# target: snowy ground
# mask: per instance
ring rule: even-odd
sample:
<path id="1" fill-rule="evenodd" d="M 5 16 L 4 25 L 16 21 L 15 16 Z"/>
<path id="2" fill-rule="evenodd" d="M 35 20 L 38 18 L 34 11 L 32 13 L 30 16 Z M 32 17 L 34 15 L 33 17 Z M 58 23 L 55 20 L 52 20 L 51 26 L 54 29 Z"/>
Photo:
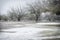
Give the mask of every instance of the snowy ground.
<path id="1" fill-rule="evenodd" d="M 6 29 L 3 28 L 0 33 L 0 40 L 44 40 L 42 39 L 47 40 L 47 39 L 50 40 L 50 39 L 53 40 L 60 40 L 60 28 L 55 25 L 55 24 L 56 23 L 52 24 L 56 26 L 45 26 L 44 24 L 38 23 L 33 24 L 35 23 L 28 24 L 30 23 L 20 23 L 16 22 L 18 23 L 12 22 L 14 23 L 9 22 L 11 23 L 3 23 L 4 25 L 2 26 L 6 27 L 9 26 L 7 27 L 12 27 L 14 28 L 6 28 L 8 29 L 4 28 Z M 49 24 L 51 25 L 50 22 Z M 44 25 L 44 26 L 43 27 L 43 25 Z M 13 27 L 13 26 L 14 26 L 15 27 Z M 22 27 L 21 28 L 21 26 L 22 26 Z"/>

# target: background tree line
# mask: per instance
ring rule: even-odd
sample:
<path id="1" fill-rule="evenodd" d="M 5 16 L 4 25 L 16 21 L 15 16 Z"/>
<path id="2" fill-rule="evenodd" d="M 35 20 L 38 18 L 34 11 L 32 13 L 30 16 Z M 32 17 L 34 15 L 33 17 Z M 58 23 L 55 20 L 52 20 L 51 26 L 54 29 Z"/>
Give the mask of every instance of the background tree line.
<path id="1" fill-rule="evenodd" d="M 41 0 L 36 0 L 36 1 L 30 4 L 27 4 L 26 11 L 25 9 L 17 8 L 18 9 L 11 8 L 11 10 L 8 10 L 8 15 L 7 16 L 5 15 L 0 15 L 0 20 L 3 20 L 8 21 L 6 20 L 15 21 L 21 21 L 22 19 L 25 20 L 25 19 L 28 20 L 33 20 L 37 22 L 38 20 L 39 22 L 40 17 L 42 12 L 52 12 L 52 14 L 54 14 L 59 15 L 60 13 L 60 0 L 45 0 L 39 1 Z M 24 10 L 25 10 L 25 11 L 24 12 Z"/>

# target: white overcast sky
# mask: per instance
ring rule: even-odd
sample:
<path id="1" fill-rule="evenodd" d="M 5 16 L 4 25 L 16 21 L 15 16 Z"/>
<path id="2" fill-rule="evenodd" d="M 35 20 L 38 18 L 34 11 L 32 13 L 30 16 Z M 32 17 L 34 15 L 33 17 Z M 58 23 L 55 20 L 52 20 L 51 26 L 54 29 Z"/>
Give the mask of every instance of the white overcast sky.
<path id="1" fill-rule="evenodd" d="M 0 13 L 2 14 L 6 14 L 8 10 L 12 8 L 16 8 L 20 6 L 21 4 L 22 8 L 26 7 L 26 4 L 29 3 L 34 2 L 34 0 L 0 0 Z"/>
<path id="2" fill-rule="evenodd" d="M 0 14 L 7 14 L 7 10 L 8 11 L 12 8 L 16 8 L 21 6 L 21 8 L 27 7 L 26 6 L 26 4 L 29 4 L 35 1 L 38 1 L 36 0 L 0 0 Z M 41 4 L 43 0 L 40 0 Z M 47 0 L 45 0 L 45 1 L 46 1 Z"/>

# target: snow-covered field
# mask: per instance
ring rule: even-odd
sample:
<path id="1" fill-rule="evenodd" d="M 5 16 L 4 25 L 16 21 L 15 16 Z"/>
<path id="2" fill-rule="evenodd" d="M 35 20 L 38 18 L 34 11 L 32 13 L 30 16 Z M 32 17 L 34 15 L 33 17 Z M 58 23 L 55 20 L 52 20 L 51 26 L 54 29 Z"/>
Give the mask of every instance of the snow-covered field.
<path id="1" fill-rule="evenodd" d="M 49 22 L 48 24 L 50 25 L 52 24 L 55 25 L 55 26 L 46 26 L 47 24 L 45 25 L 43 24 L 45 23 L 34 23 L 36 24 L 32 23 L 28 24 L 30 23 L 21 23 L 17 22 L 16 24 L 15 22 L 11 23 L 13 22 L 7 23 L 6 22 L 2 24 L 5 24 L 3 26 L 7 27 L 5 26 L 11 27 L 12 25 L 13 28 L 6 28 L 8 29 L 4 28 L 6 29 L 3 28 L 0 33 L 0 40 L 44 40 L 42 39 L 46 40 L 44 39 L 48 40 L 47 39 L 55 40 L 60 40 L 60 28 L 56 26 L 54 22 L 53 24 L 52 22 L 51 24 Z M 56 24 L 57 24 L 58 23 L 56 23 Z M 13 26 L 14 26 L 15 27 L 13 27 Z M 22 26 L 22 27 L 21 28 L 21 26 Z M 57 38 L 58 39 L 56 39 L 56 38 Z"/>

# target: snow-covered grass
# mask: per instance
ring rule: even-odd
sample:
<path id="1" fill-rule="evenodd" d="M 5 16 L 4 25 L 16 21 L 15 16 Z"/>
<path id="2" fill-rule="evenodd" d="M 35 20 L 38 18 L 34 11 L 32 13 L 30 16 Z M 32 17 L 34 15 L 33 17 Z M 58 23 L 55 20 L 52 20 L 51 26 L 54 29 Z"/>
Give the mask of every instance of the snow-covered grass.
<path id="1" fill-rule="evenodd" d="M 0 33 L 0 39 L 3 40 L 26 40 L 33 39 L 31 40 L 36 40 L 40 39 L 38 40 L 45 39 L 58 38 L 60 38 L 59 34 L 58 36 L 53 35 L 59 30 L 58 29 L 54 29 L 48 28 L 49 29 L 45 28 L 41 28 L 29 27 L 24 27 L 22 28 L 17 28 L 7 29 L 1 30 L 4 31 Z M 59 33 L 60 32 L 58 32 L 58 33 Z"/>
<path id="2" fill-rule="evenodd" d="M 38 23 L 30 22 L 32 23 L 28 22 L 0 22 L 0 26 L 1 24 L 0 28 L 1 27 L 4 29 L 11 28 L 22 27 L 37 27 L 45 25 L 44 26 L 46 25 L 47 26 L 60 26 L 60 23 L 51 22 L 47 23 Z"/>
<path id="3" fill-rule="evenodd" d="M 55 39 L 55 38 L 60 38 L 60 30 L 59 27 L 55 27 L 55 26 L 46 26 L 46 25 L 55 25 L 55 24 L 59 24 L 59 23 L 25 23 L 25 22 L 4 22 L 2 23 L 2 26 L 5 26 L 5 28 L 7 28 L 7 29 L 2 29 L 2 31 L 0 32 L 0 40 L 42 40 L 42 39 Z M 10 29 L 9 27 L 11 27 Z M 8 27 L 8 28 L 7 28 Z M 13 28 L 12 28 L 13 27 Z M 16 27 L 16 28 L 15 28 Z"/>

